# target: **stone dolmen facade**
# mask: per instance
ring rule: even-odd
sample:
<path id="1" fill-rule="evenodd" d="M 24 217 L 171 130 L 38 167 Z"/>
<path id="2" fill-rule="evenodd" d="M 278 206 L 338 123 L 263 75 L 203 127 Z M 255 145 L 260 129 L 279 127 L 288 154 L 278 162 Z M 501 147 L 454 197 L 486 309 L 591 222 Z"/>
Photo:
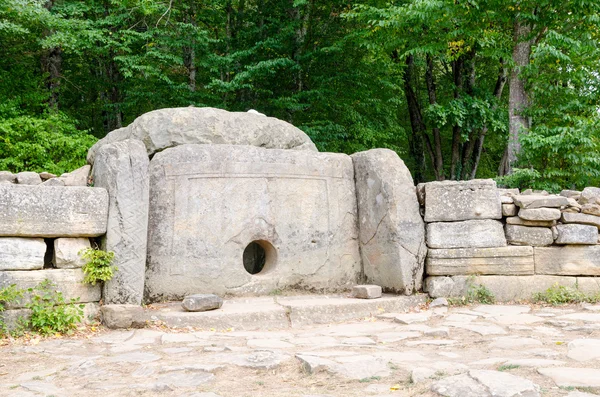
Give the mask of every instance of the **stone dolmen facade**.
<path id="1" fill-rule="evenodd" d="M 564 191 L 558 195 L 498 189 L 492 180 L 426 183 L 415 187 L 409 171 L 396 153 L 382 148 L 354 154 L 319 153 L 306 134 L 288 123 L 256 113 L 232 113 L 214 108 L 161 109 L 141 116 L 130 125 L 110 133 L 89 150 L 87 167 L 58 177 L 44 173 L 0 173 L 0 288 L 14 283 L 23 288 L 50 277 L 68 297 L 79 297 L 82 302 L 97 302 L 102 298 L 105 304 L 134 304 L 181 299 L 189 294 L 266 294 L 277 289 L 298 288 L 319 291 L 347 291 L 354 285 L 364 283 L 380 285 L 384 291 L 408 295 L 425 289 L 432 296 L 460 296 L 472 282 L 484 283 L 500 300 L 525 299 L 557 282 L 592 291 L 600 290 L 596 277 L 600 274 L 600 249 L 597 245 L 600 222 L 600 189 L 588 188 L 582 192 Z M 118 273 L 102 287 L 83 286 L 79 249 L 90 246 L 90 238 L 105 250 L 114 252 Z"/>

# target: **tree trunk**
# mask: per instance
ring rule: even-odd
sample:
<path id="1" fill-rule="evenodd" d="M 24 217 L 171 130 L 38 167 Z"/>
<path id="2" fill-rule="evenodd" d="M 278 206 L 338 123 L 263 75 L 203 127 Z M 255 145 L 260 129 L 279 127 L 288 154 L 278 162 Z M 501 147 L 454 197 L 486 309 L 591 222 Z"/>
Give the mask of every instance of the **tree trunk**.
<path id="1" fill-rule="evenodd" d="M 519 139 L 519 134 L 526 134 L 530 127 L 528 118 L 523 115 L 523 111 L 528 105 L 528 99 L 524 82 L 521 76 L 522 69 L 529 64 L 533 41 L 528 37 L 531 32 L 531 26 L 523 24 L 518 19 L 514 24 L 514 47 L 512 55 L 514 66 L 510 74 L 509 87 L 509 134 L 507 158 L 507 172 L 511 173 L 521 151 L 521 147 Z"/>
<path id="2" fill-rule="evenodd" d="M 188 71 L 188 87 L 191 92 L 196 92 L 196 75 L 197 69 L 195 63 L 195 51 L 196 49 L 195 42 L 196 44 L 195 37 L 191 37 L 189 41 L 190 45 L 184 47 L 184 63 Z M 193 0 L 190 2 L 188 21 L 192 26 L 196 27 L 197 25 L 195 11 L 196 13 L 195 5 L 195 1 Z"/>
<path id="3" fill-rule="evenodd" d="M 443 161 L 441 137 L 439 128 L 435 127 L 432 130 L 434 140 L 433 159 L 433 166 L 436 180 L 440 181 L 445 179 Z M 429 102 L 432 106 L 437 103 L 436 92 L 436 86 L 433 73 L 433 60 L 431 56 L 427 55 L 426 83 L 428 92 Z"/>
<path id="4" fill-rule="evenodd" d="M 460 174 L 459 166 L 460 152 L 461 127 L 455 124 L 453 127 L 452 146 L 451 161 L 451 179 L 454 180 L 458 178 Z M 460 98 L 462 89 L 463 79 L 462 77 L 463 61 L 462 57 L 460 57 L 452 62 L 452 69 L 454 84 L 454 98 L 456 99 Z"/>
<path id="5" fill-rule="evenodd" d="M 42 73 L 47 74 L 45 84 L 49 94 L 48 103 L 49 109 L 58 110 L 59 104 L 59 97 L 60 81 L 62 74 L 62 51 L 60 47 L 54 47 L 49 49 L 43 50 L 40 60 Z M 54 0 L 49 0 L 43 6 L 50 12 L 54 5 Z M 50 36 L 54 32 L 47 30 L 42 33 L 46 37 Z"/>

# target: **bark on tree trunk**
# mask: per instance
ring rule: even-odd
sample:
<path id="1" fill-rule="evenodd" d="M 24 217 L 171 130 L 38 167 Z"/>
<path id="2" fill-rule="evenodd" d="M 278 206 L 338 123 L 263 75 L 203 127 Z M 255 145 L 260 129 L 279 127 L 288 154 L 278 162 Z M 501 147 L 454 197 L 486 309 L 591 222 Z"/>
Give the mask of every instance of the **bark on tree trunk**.
<path id="1" fill-rule="evenodd" d="M 62 52 L 60 47 L 53 47 L 42 52 L 40 60 L 42 73 L 47 74 L 45 85 L 49 92 L 48 105 L 52 110 L 58 110 L 59 104 L 59 97 L 60 81 L 62 73 Z M 54 0 L 49 0 L 43 6 L 50 12 L 54 5 Z M 51 31 L 47 30 L 42 34 L 47 37 L 54 33 Z"/>
<path id="2" fill-rule="evenodd" d="M 526 134 L 530 127 L 528 118 L 522 114 L 523 110 L 528 106 L 528 99 L 523 79 L 521 77 L 521 72 L 524 67 L 529 64 L 533 40 L 527 37 L 531 34 L 531 26 L 527 24 L 523 24 L 517 20 L 514 24 L 514 47 L 512 55 L 514 66 L 510 74 L 509 87 L 509 137 L 507 151 L 507 166 L 505 170 L 507 173 L 511 173 L 521 151 L 521 147 L 519 139 L 519 134 Z"/>
<path id="3" fill-rule="evenodd" d="M 441 137 L 439 128 L 434 127 L 432 130 L 434 140 L 433 161 L 433 166 L 436 180 L 440 181 L 445 179 L 443 163 L 443 158 Z M 433 73 L 433 58 L 428 54 L 426 59 L 427 63 L 426 76 L 427 91 L 428 90 L 429 103 L 433 105 L 437 103 L 436 92 L 436 86 Z"/>
<path id="4" fill-rule="evenodd" d="M 454 180 L 458 178 L 460 174 L 460 170 L 458 170 L 460 155 L 460 147 L 461 129 L 456 123 L 453 127 L 452 145 L 451 162 L 451 179 Z M 462 75 L 463 63 L 463 59 L 461 57 L 452 62 L 452 69 L 455 88 L 454 89 L 454 98 L 456 99 L 460 98 L 463 81 Z"/>

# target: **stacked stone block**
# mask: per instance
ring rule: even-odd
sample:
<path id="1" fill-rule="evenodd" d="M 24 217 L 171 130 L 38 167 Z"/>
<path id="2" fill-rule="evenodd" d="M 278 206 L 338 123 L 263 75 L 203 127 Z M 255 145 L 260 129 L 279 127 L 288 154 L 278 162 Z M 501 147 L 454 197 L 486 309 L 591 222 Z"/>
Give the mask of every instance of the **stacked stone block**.
<path id="1" fill-rule="evenodd" d="M 419 185 L 418 191 L 427 227 L 427 242 L 429 249 L 426 261 L 426 277 L 423 288 L 433 297 L 465 295 L 470 284 L 477 283 L 485 285 L 501 300 L 530 299 L 533 293 L 543 291 L 557 283 L 561 285 L 578 285 L 587 292 L 600 292 L 600 284 L 596 278 L 588 277 L 600 275 L 600 247 L 598 243 L 598 229 L 600 225 L 600 188 L 587 188 L 582 192 L 566 190 L 559 195 L 551 195 L 546 192 L 529 190 L 521 192 L 517 189 L 497 189 L 493 181 L 469 181 L 465 182 L 436 182 Z M 484 221 L 476 217 L 489 217 Z"/>
<path id="2" fill-rule="evenodd" d="M 101 297 L 100 287 L 83 284 L 84 275 L 81 269 L 84 263 L 78 254 L 80 250 L 90 247 L 90 238 L 101 236 L 106 233 L 108 206 L 108 196 L 105 189 L 87 187 L 87 175 L 80 177 L 80 186 L 60 186 L 39 182 L 43 178 L 50 180 L 59 178 L 48 177 L 47 173 L 20 173 L 16 175 L 3 171 L 0 175 L 0 236 L 0 289 L 14 284 L 24 290 L 34 287 L 46 279 L 51 280 L 63 294 L 66 299 L 79 298 L 80 303 L 88 303 L 96 307 Z M 7 310 L 0 314 L 9 326 L 20 316 L 26 316 L 30 313 L 25 308 L 29 300 L 27 294 L 17 302 L 6 303 Z M 78 174 L 80 170 L 69 175 Z"/>

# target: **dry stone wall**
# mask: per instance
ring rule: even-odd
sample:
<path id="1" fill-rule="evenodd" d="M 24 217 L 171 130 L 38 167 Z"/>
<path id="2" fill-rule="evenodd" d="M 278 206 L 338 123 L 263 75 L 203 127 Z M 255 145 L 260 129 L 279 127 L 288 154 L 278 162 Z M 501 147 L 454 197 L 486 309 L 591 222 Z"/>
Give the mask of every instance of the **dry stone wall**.
<path id="1" fill-rule="evenodd" d="M 428 251 L 424 289 L 433 297 L 447 297 L 464 296 L 471 284 L 477 283 L 485 285 L 501 300 L 530 299 L 535 292 L 542 292 L 556 283 L 567 286 L 578 285 L 589 292 L 600 292 L 600 280 L 593 277 L 600 275 L 600 248 L 598 244 L 600 220 L 600 212 L 596 212 L 600 202 L 600 188 L 587 188 L 582 192 L 566 190 L 557 195 L 530 191 L 520 192 L 516 189 L 498 189 L 492 180 L 474 180 L 463 182 L 432 182 L 418 186 L 420 201 L 427 225 Z"/>
<path id="2" fill-rule="evenodd" d="M 15 174 L 0 171 L 0 289 L 15 284 L 20 289 L 33 288 L 46 279 L 53 282 L 66 299 L 77 298 L 88 306 L 86 312 L 93 315 L 101 298 L 100 287 L 83 284 L 84 275 L 81 269 L 84 263 L 78 254 L 80 250 L 91 247 L 90 239 L 104 235 L 107 227 L 108 205 L 108 195 L 105 189 L 87 186 L 90 167 L 86 166 L 71 173 L 57 177 L 48 173 L 39 174 L 30 172 Z M 27 316 L 29 312 L 25 308 L 30 300 L 27 294 L 21 299 L 6 304 L 7 310 L 0 314 L 9 324 L 19 317 Z"/>

